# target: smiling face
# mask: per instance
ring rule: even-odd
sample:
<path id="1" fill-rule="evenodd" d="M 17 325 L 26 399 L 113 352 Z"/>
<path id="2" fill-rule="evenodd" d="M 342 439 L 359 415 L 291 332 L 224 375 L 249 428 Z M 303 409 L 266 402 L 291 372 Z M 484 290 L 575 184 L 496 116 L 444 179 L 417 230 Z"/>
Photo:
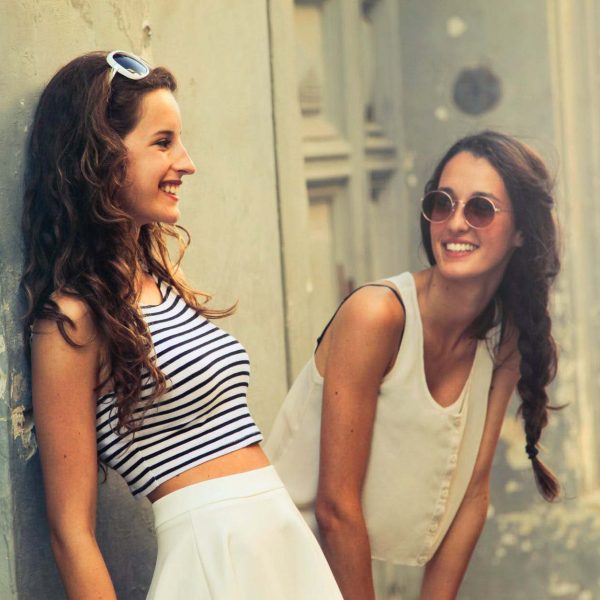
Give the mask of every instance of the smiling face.
<path id="1" fill-rule="evenodd" d="M 167 89 L 157 89 L 146 94 L 141 103 L 141 115 L 136 127 L 122 139 L 127 149 L 127 184 L 123 189 L 124 206 L 138 226 L 154 222 L 174 224 L 179 218 L 179 192 L 183 175 L 195 173 L 195 167 L 181 141 L 181 118 L 179 108 L 171 91 Z"/>
<path id="2" fill-rule="evenodd" d="M 515 228 L 511 202 L 502 179 L 498 173 L 485 158 L 479 158 L 467 152 L 461 152 L 448 161 L 442 172 L 439 182 L 438 188 L 448 193 L 456 204 L 455 211 L 447 220 L 440 223 L 431 223 L 430 228 L 432 249 L 439 272 L 448 278 L 476 278 L 480 277 L 493 278 L 498 285 L 514 250 L 522 244 L 522 236 Z M 464 217 L 464 203 L 474 196 L 484 196 L 492 200 L 495 205 L 499 209 L 490 225 L 483 229 L 474 229 L 467 224 Z"/>

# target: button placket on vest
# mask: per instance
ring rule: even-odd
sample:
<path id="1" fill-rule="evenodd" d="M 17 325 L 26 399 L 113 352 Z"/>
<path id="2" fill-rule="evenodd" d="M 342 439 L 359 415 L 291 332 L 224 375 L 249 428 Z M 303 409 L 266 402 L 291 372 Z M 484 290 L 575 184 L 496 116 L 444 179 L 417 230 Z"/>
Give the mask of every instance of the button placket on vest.
<path id="1" fill-rule="evenodd" d="M 449 495 L 450 483 L 455 472 L 458 460 L 458 453 L 462 436 L 461 437 L 463 420 L 459 414 L 451 418 L 450 423 L 454 430 L 451 437 L 451 442 L 448 449 L 449 453 L 447 461 L 446 475 L 442 484 L 432 517 L 427 530 L 425 546 L 422 552 L 417 559 L 417 564 L 425 564 L 430 557 L 430 551 L 437 538 L 437 534 L 441 521 L 446 509 L 446 505 Z"/>

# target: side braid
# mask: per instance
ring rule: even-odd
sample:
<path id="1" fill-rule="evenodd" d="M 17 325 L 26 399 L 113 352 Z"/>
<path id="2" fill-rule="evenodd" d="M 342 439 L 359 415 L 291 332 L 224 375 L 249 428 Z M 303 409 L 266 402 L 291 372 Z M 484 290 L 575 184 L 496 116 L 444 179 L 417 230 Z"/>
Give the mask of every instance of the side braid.
<path id="1" fill-rule="evenodd" d="M 555 499 L 560 489 L 557 479 L 538 457 L 538 443 L 542 432 L 548 422 L 549 400 L 545 387 L 555 378 L 557 362 L 556 346 L 551 333 L 551 322 L 547 307 L 550 282 L 553 276 L 531 277 L 531 266 L 522 264 L 530 261 L 521 257 L 528 255 L 521 249 L 515 255 L 509 269 L 513 272 L 505 280 L 511 283 L 504 303 L 518 330 L 518 348 L 521 356 L 520 375 L 517 387 L 521 400 L 519 411 L 523 419 L 526 438 L 526 451 L 531 461 L 537 487 L 543 497 L 549 501 Z M 536 293 L 531 293 L 534 286 Z"/>

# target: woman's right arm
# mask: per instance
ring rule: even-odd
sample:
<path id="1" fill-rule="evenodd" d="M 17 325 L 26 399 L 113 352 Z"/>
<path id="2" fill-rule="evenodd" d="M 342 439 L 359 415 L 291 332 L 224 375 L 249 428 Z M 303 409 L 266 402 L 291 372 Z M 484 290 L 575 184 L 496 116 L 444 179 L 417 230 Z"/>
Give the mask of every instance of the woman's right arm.
<path id="1" fill-rule="evenodd" d="M 362 506 L 362 490 L 367 467 L 378 395 L 382 379 L 395 360 L 404 325 L 404 311 L 392 292 L 383 288 L 368 287 L 358 291 L 344 303 L 331 325 L 317 355 L 317 364 L 324 376 L 319 483 L 316 502 L 316 514 L 323 549 L 345 600 L 374 600 L 370 546 Z"/>
<path id="2" fill-rule="evenodd" d="M 65 326 L 72 339 L 83 345 L 78 348 L 69 345 L 60 333 L 56 324 L 49 320 L 41 320 L 34 323 L 32 341 L 32 390 L 35 425 L 41 460 L 52 549 L 69 599 L 75 600 L 116 600 L 116 595 L 111 579 L 95 538 L 95 525 L 97 482 L 97 459 L 95 427 L 95 392 L 99 354 L 99 348 L 93 323 L 84 302 L 64 296 L 56 300 L 60 309 L 74 321 L 74 327 Z"/>

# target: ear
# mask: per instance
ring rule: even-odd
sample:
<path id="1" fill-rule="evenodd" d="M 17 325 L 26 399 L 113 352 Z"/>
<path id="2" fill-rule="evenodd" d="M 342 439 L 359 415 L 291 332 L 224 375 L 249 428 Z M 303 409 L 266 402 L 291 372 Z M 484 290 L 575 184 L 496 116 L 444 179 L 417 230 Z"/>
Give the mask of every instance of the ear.
<path id="1" fill-rule="evenodd" d="M 514 238 L 514 242 L 513 244 L 515 248 L 518 247 L 522 247 L 524 243 L 524 239 L 522 234 L 521 231 L 516 231 L 515 234 Z"/>

